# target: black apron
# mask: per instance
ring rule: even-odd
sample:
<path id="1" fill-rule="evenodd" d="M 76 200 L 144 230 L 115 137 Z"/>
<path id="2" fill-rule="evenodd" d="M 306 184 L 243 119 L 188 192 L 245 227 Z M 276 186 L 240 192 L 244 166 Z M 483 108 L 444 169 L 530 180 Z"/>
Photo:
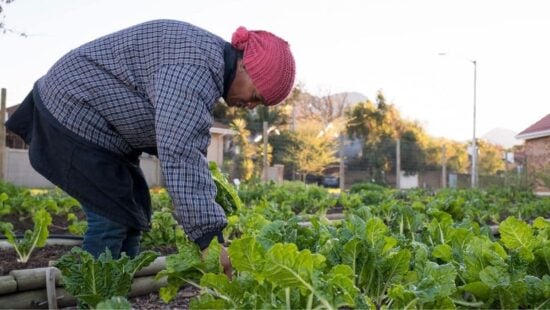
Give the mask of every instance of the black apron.
<path id="1" fill-rule="evenodd" d="M 32 167 L 47 179 L 96 213 L 113 221 L 140 230 L 150 230 L 151 202 L 148 186 L 139 165 L 141 150 L 122 156 L 90 142 L 72 132 L 59 123 L 44 106 L 35 87 L 5 124 L 7 128 L 22 138 L 29 146 L 29 157 Z M 154 154 L 156 150 L 146 150 Z"/>

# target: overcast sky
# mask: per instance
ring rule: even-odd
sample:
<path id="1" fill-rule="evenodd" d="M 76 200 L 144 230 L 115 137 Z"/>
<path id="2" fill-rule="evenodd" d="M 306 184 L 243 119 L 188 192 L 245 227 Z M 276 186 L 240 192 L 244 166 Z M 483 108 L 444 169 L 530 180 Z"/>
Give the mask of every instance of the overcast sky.
<path id="1" fill-rule="evenodd" d="M 498 126 L 519 132 L 550 112 L 550 1 L 468 0 L 455 1 L 433 0 L 378 0 L 374 1 L 318 0 L 255 0 L 148 1 L 138 0 L 17 0 L 5 8 L 7 27 L 30 35 L 25 38 L 11 33 L 0 35 L 0 87 L 8 88 L 8 106 L 19 103 L 39 77 L 60 57 L 71 49 L 100 36 L 151 19 L 166 18 L 188 21 L 229 40 L 233 31 L 241 25 L 251 29 L 261 29 L 273 32 L 289 41 L 297 62 L 297 77 L 311 93 L 322 95 L 347 91 L 359 92 L 374 100 L 377 91 L 381 89 L 389 101 L 396 104 L 406 118 L 421 122 L 430 134 L 460 140 L 472 139 L 474 72 L 473 60 L 477 60 L 477 137 Z M 447 56 L 437 56 L 444 51 Z"/>

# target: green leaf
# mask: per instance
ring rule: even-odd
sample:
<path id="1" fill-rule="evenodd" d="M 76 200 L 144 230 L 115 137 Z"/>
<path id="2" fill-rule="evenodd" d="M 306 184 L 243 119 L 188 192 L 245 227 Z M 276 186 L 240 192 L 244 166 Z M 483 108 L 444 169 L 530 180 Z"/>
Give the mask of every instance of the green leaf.
<path id="1" fill-rule="evenodd" d="M 220 258 L 222 245 L 219 244 L 217 238 L 213 238 L 207 250 L 205 257 L 203 258 L 206 272 L 219 273 L 223 271 L 223 266 L 221 265 Z"/>
<path id="2" fill-rule="evenodd" d="M 263 272 L 267 280 L 276 286 L 283 287 L 294 287 L 306 290 L 313 290 L 310 284 L 314 270 L 318 270 L 324 267 L 325 258 L 321 255 L 317 254 L 313 254 L 308 250 L 298 251 L 296 244 L 276 244 L 266 253 L 265 258 L 266 261 Z"/>
<path id="3" fill-rule="evenodd" d="M 207 273 L 202 277 L 200 281 L 200 285 L 214 291 L 215 297 L 220 298 L 224 300 L 226 304 L 230 304 L 232 309 L 242 302 L 243 291 L 242 293 L 242 288 L 236 281 L 230 282 L 225 274 L 219 274 Z"/>
<path id="4" fill-rule="evenodd" d="M 262 271 L 264 270 L 264 259 L 265 251 L 261 245 L 257 241 L 255 237 L 246 237 L 240 239 L 234 240 L 229 247 L 228 252 L 234 269 L 241 272 L 245 271 L 253 273 L 260 283 L 263 281 Z"/>
<path id="5" fill-rule="evenodd" d="M 177 294 L 180 288 L 180 284 L 173 284 L 169 283 L 168 285 L 160 288 L 159 291 L 159 295 L 162 300 L 166 303 L 169 303 Z"/>
<path id="6" fill-rule="evenodd" d="M 470 282 L 463 286 L 463 289 L 467 292 L 471 293 L 472 294 L 477 298 L 483 300 L 488 300 L 491 296 L 490 297 L 491 292 L 491 288 L 488 285 L 481 281 L 476 281 L 474 282 Z"/>
<path id="7" fill-rule="evenodd" d="M 389 232 L 388 228 L 380 218 L 374 217 L 367 221 L 366 225 L 365 238 L 368 242 L 369 246 L 377 248 L 383 248 L 385 235 Z"/>
<path id="8" fill-rule="evenodd" d="M 533 222 L 533 228 L 539 229 L 543 229 L 550 228 L 550 222 L 542 217 L 537 217 Z"/>
<path id="9" fill-rule="evenodd" d="M 542 279 L 532 276 L 525 276 L 525 282 L 527 286 L 527 290 L 526 297 L 527 302 L 530 307 L 528 308 L 537 308 L 537 306 L 545 300 L 548 300 L 550 297 L 550 276 L 544 275 Z"/>
<path id="10" fill-rule="evenodd" d="M 158 255 L 150 251 L 143 252 L 135 258 L 131 259 L 123 253 L 119 259 L 113 259 L 109 250 L 101 254 L 96 261 L 91 254 L 79 248 L 75 247 L 69 253 L 64 255 L 57 262 L 55 266 L 61 270 L 63 283 L 67 291 L 85 305 L 94 308 L 100 301 L 116 296 L 127 296 L 131 288 L 132 280 L 135 273 L 152 262 Z"/>
<path id="11" fill-rule="evenodd" d="M 485 237 L 473 237 L 465 247 L 463 254 L 463 257 L 465 269 L 461 269 L 462 276 L 465 279 L 466 283 L 478 281 L 480 280 L 480 272 L 487 266 L 495 266 L 501 268 L 506 268 L 508 264 L 504 261 L 508 257 L 506 253 L 499 243 L 490 241 Z"/>
<path id="12" fill-rule="evenodd" d="M 166 258 L 166 268 L 157 273 L 156 278 L 157 280 L 163 277 L 167 277 L 168 285 L 160 290 L 160 295 L 164 302 L 168 302 L 175 297 L 180 287 L 185 283 L 194 282 L 198 282 L 203 273 L 204 264 L 203 264 L 201 251 L 197 245 L 186 238 L 186 236 L 180 231 L 176 239 L 176 244 L 178 249 L 178 253 L 169 255 Z"/>
<path id="13" fill-rule="evenodd" d="M 352 269 L 347 265 L 335 265 L 326 276 L 326 287 L 317 289 L 325 289 L 330 291 L 330 298 L 331 304 L 339 308 L 346 306 L 347 307 L 354 307 L 359 290 L 354 284 L 354 277 L 355 275 Z"/>
<path id="14" fill-rule="evenodd" d="M 217 189 L 217 192 L 215 200 L 223 208 L 227 215 L 231 215 L 242 207 L 242 202 L 239 197 L 233 185 L 228 182 L 226 178 L 221 172 L 218 168 L 216 162 L 209 162 L 209 167 L 212 177 Z"/>
<path id="15" fill-rule="evenodd" d="M 104 300 L 97 304 L 96 310 L 128 310 L 132 309 L 132 305 L 130 303 L 125 297 L 119 296 L 115 296 L 108 299 Z"/>
<path id="16" fill-rule="evenodd" d="M 501 235 L 501 242 L 509 249 L 518 251 L 521 258 L 529 262 L 534 260 L 534 256 L 532 251 L 535 244 L 535 239 L 532 230 L 527 223 L 524 222 L 513 217 L 509 217 L 499 225 L 499 231 Z"/>
<path id="17" fill-rule="evenodd" d="M 418 275 L 420 282 L 418 283 L 413 291 L 422 303 L 434 302 L 440 298 L 448 297 L 456 291 L 455 280 L 457 273 L 455 269 L 451 264 L 439 265 L 433 262 L 428 261 L 425 266 L 422 273 Z"/>
<path id="18" fill-rule="evenodd" d="M 433 257 L 438 258 L 444 261 L 445 262 L 450 262 L 452 259 L 452 249 L 449 245 L 445 244 L 439 244 L 434 247 L 432 254 Z"/>
<path id="19" fill-rule="evenodd" d="M 199 297 L 191 300 L 189 305 L 189 309 L 200 309 L 207 310 L 216 309 L 220 309 L 222 310 L 231 308 L 231 307 L 225 300 L 221 299 L 215 299 L 213 296 L 209 295 L 203 295 Z"/>
<path id="20" fill-rule="evenodd" d="M 15 238 L 15 234 L 13 232 L 13 225 L 9 223 L 0 223 L 0 231 L 6 236 L 7 240 L 14 248 L 18 256 L 18 261 L 22 263 L 26 263 L 35 248 L 40 248 L 45 246 L 49 233 L 48 228 L 51 224 L 52 220 L 51 216 L 45 209 L 41 208 L 33 214 L 34 227 L 32 231 L 30 230 L 25 231 L 23 238 L 19 240 Z"/>
<path id="21" fill-rule="evenodd" d="M 480 277 L 481 281 L 492 289 L 496 288 L 498 286 L 506 286 L 510 285 L 510 276 L 505 270 L 492 266 L 490 266 L 483 269 L 480 273 Z"/>

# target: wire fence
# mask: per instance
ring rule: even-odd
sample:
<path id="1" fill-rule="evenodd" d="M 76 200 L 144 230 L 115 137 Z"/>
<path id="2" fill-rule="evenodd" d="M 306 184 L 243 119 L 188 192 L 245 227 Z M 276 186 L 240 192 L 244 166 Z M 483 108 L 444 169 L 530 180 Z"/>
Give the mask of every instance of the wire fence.
<path id="1" fill-rule="evenodd" d="M 447 187 L 454 188 L 468 188 L 472 187 L 485 188 L 504 186 L 509 186 L 529 188 L 530 181 L 523 168 L 525 163 L 509 162 L 500 154 L 487 155 L 483 149 L 478 150 L 477 173 L 475 181 L 472 177 L 472 156 L 468 154 L 468 148 L 458 149 L 450 147 L 443 144 L 427 147 L 420 147 L 416 141 L 410 141 L 387 139 L 368 146 L 363 145 L 354 141 L 346 141 L 339 151 L 339 159 L 343 157 L 343 166 L 339 161 L 327 166 L 322 174 L 311 174 L 307 176 L 306 182 L 315 183 L 329 187 L 340 187 L 342 181 L 345 189 L 357 183 L 370 182 L 401 189 L 412 188 L 438 189 Z M 298 179 L 287 166 L 285 170 L 285 179 Z"/>

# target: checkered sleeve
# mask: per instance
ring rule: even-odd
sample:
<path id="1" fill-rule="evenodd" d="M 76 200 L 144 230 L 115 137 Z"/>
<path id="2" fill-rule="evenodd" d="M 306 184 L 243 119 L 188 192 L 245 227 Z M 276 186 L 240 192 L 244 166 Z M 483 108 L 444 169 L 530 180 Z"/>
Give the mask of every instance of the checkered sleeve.
<path id="1" fill-rule="evenodd" d="M 177 217 L 190 239 L 198 243 L 209 236 L 220 235 L 227 222 L 222 208 L 215 202 L 216 188 L 209 171 L 206 156 L 207 148 L 210 142 L 210 135 L 209 130 L 213 122 L 209 107 L 219 96 L 219 91 L 208 68 L 196 65 L 184 65 L 169 65 L 160 69 L 156 77 L 155 103 L 155 122 L 158 152 L 167 186 L 173 200 Z"/>

